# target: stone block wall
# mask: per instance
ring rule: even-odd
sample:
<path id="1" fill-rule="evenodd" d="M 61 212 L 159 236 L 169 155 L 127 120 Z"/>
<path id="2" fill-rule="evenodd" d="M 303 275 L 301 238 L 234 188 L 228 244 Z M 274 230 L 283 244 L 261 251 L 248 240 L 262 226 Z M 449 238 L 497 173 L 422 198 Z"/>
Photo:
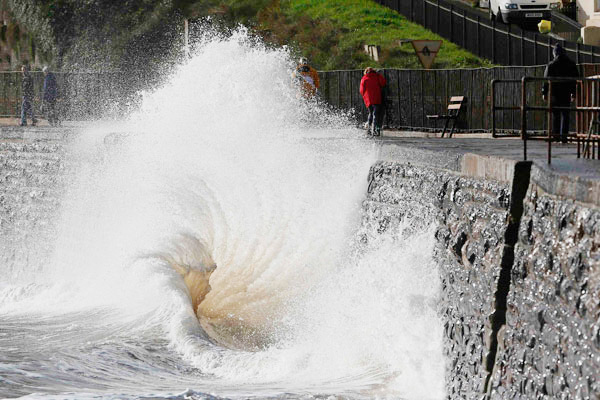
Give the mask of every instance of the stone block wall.
<path id="1" fill-rule="evenodd" d="M 498 358 L 491 384 L 491 399 L 594 399 L 600 397 L 600 207 L 593 203 L 595 190 L 585 190 L 586 181 L 573 179 L 560 185 L 552 184 L 560 181 L 560 177 L 553 177 L 545 170 L 534 166 L 530 186 L 524 202 L 524 212 L 519 231 L 511 277 L 511 290 L 508 297 L 507 323 L 500 333 Z M 587 189 L 592 189 L 596 182 L 590 181 Z"/>
<path id="2" fill-rule="evenodd" d="M 404 220 L 411 220 L 413 229 L 420 229 L 432 223 L 437 224 L 435 256 L 439 262 L 442 285 L 442 296 L 439 311 L 444 323 L 445 341 L 444 350 L 447 362 L 446 382 L 450 399 L 479 398 L 485 391 L 485 385 L 489 375 L 488 358 L 494 359 L 495 347 L 492 322 L 496 305 L 494 295 L 498 285 L 504 248 L 504 237 L 509 210 L 511 190 L 509 183 L 482 179 L 474 172 L 472 177 L 466 176 L 458 171 L 399 162 L 380 162 L 371 167 L 369 189 L 364 208 L 364 226 L 370 226 L 371 231 L 383 232 L 394 228 Z"/>
<path id="3" fill-rule="evenodd" d="M 26 267 L 35 268 L 37 264 L 43 263 L 48 250 L 48 242 L 34 239 L 51 234 L 52 227 L 51 220 L 59 208 L 59 197 L 58 176 L 64 166 L 62 154 L 64 144 L 57 140 L 42 140 L 26 137 L 22 134 L 34 132 L 34 136 L 41 134 L 41 129 L 3 129 L 0 133 L 0 263 L 9 267 L 16 273 Z"/>
<path id="4" fill-rule="evenodd" d="M 439 310 L 444 326 L 444 351 L 447 363 L 446 382 L 448 399 L 600 399 L 600 181 L 569 175 L 561 175 L 544 165 L 495 159 L 465 154 L 458 161 L 435 165 L 435 157 L 413 157 L 427 160 L 420 164 L 410 164 L 411 156 L 405 152 L 401 154 L 406 161 L 382 161 L 373 166 L 369 175 L 369 189 L 364 209 L 364 225 L 368 231 L 381 233 L 413 220 L 412 229 L 420 229 L 432 223 L 436 225 L 435 257 L 438 262 L 442 287 Z"/>

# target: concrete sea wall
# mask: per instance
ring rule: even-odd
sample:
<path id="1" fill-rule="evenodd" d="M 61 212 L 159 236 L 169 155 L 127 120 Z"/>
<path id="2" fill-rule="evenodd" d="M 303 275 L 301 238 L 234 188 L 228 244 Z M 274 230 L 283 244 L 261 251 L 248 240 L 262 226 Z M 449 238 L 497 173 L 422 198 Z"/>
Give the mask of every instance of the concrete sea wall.
<path id="1" fill-rule="evenodd" d="M 423 143 L 416 141 L 411 145 L 383 143 L 379 160 L 369 171 L 369 183 L 363 210 L 363 232 L 381 233 L 403 227 L 404 232 L 435 226 L 434 256 L 440 271 L 441 293 L 438 309 L 444 325 L 444 351 L 447 362 L 446 385 L 449 399 L 593 399 L 600 398 L 600 183 L 597 179 L 560 174 L 541 164 L 464 153 L 449 149 L 448 141 L 434 141 L 439 150 L 423 150 Z M 69 133 L 48 129 L 5 129 L 0 130 L 0 262 L 18 271 L 24 266 L 32 268 L 41 263 L 49 250 L 43 241 L 31 239 L 53 235 L 52 217 L 60 211 L 60 175 L 64 169 L 64 144 Z M 406 220 L 413 221 L 409 228 L 402 225 Z"/>
<path id="2" fill-rule="evenodd" d="M 0 263 L 20 272 L 26 267 L 32 269 L 46 261 L 48 241 L 38 239 L 52 234 L 54 228 L 51 220 L 60 208 L 60 191 L 58 176 L 64 167 L 63 156 L 65 136 L 68 130 L 57 131 L 52 129 L 36 128 L 21 129 L 3 127 L 0 131 Z"/>
<path id="3" fill-rule="evenodd" d="M 434 256 L 439 266 L 442 291 L 438 309 L 444 325 L 444 352 L 447 360 L 446 383 L 448 399 L 509 399 L 596 398 L 600 396 L 600 280 L 600 215 L 598 181 L 555 174 L 545 165 L 477 155 L 415 150 L 390 145 L 382 147 L 381 160 L 372 167 L 369 176 L 369 189 L 364 208 L 366 223 L 380 227 L 380 232 L 410 217 L 416 221 L 428 214 L 436 223 Z"/>

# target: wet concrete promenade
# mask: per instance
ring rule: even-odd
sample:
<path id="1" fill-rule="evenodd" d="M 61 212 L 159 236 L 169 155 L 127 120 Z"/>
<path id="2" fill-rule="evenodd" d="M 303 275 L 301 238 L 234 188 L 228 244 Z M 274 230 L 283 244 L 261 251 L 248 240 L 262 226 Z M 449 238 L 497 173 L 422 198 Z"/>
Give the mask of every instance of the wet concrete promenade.
<path id="1" fill-rule="evenodd" d="M 409 132 L 385 132 L 379 140 L 382 144 L 382 158 L 390 161 L 398 160 L 402 157 L 412 158 L 411 154 L 416 151 L 420 154 L 430 153 L 431 157 L 427 162 L 441 166 L 445 164 L 452 169 L 452 162 L 458 163 L 462 155 L 470 153 L 478 155 L 515 161 L 523 161 L 523 141 L 518 138 L 507 138 L 497 139 L 488 134 L 479 134 L 468 137 L 460 135 L 450 138 L 424 137 L 432 134 Z M 577 158 L 577 145 L 573 143 L 567 144 L 553 143 L 551 148 L 552 160 L 551 164 L 547 164 L 547 156 L 548 146 L 547 142 L 529 140 L 527 144 L 527 160 L 535 163 L 538 167 L 552 171 L 558 174 L 595 180 L 600 180 L 600 160 Z"/>

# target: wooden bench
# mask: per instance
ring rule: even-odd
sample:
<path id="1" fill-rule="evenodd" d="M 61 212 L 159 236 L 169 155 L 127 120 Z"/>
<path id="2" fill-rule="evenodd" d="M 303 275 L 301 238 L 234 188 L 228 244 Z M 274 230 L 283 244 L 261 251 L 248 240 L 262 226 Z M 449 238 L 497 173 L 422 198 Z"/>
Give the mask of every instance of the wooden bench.
<path id="1" fill-rule="evenodd" d="M 427 119 L 434 119 L 438 120 L 441 119 L 445 120 L 445 125 L 441 137 L 443 138 L 445 134 L 448 127 L 450 121 L 452 121 L 452 127 L 449 133 L 448 137 L 452 137 L 455 128 L 456 122 L 460 114 L 462 106 L 465 101 L 465 96 L 451 96 L 447 110 L 447 114 L 433 115 L 427 115 Z"/>

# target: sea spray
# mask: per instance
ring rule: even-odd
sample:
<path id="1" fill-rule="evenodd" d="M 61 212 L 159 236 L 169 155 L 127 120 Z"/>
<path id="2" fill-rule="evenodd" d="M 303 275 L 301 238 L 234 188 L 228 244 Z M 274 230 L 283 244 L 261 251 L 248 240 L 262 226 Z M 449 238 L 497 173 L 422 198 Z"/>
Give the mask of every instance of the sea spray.
<path id="1" fill-rule="evenodd" d="M 31 321 L 45 314 L 49 335 L 42 354 L 54 354 L 55 361 L 38 363 L 36 391 L 117 393 L 161 396 L 188 388 L 199 395 L 208 392 L 231 398 L 333 394 L 354 397 L 442 398 L 441 328 L 433 310 L 438 288 L 431 256 L 433 232 L 418 232 L 409 237 L 385 234 L 365 248 L 357 244 L 368 171 L 377 154 L 377 144 L 364 138 L 345 114 L 331 112 L 316 101 L 304 99 L 290 75 L 294 66 L 287 50 L 266 48 L 241 30 L 228 37 L 205 38 L 197 47 L 197 53 L 176 71 L 167 85 L 143 96 L 143 107 L 126 122 L 90 129 L 74 140 L 66 156 L 73 167 L 64 176 L 65 187 L 53 254 L 44 269 L 30 274 L 38 288 L 0 308 L 0 312 Z M 181 272 L 211 268 L 210 289 L 197 305 L 190 297 Z M 64 334 L 64 327 L 62 320 L 81 331 L 80 337 Z M 51 366 L 57 362 L 63 366 L 56 377 Z M 26 371 L 31 366 L 18 364 L 15 370 Z M 26 341 L 15 346 L 26 349 Z"/>

